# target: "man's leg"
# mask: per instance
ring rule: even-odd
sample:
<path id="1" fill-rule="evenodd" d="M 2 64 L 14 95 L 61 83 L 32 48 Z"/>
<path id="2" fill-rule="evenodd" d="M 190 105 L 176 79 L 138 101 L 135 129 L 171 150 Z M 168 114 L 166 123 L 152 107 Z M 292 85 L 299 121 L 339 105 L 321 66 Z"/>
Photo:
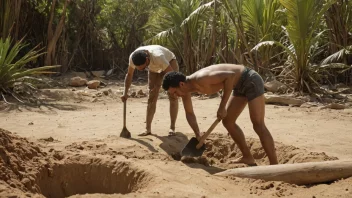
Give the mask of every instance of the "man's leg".
<path id="1" fill-rule="evenodd" d="M 255 161 L 253 157 L 250 152 L 250 150 L 247 145 L 245 139 L 245 137 L 241 129 L 236 123 L 236 121 L 239 116 L 245 107 L 247 103 L 247 98 L 243 97 L 231 96 L 227 105 L 227 115 L 222 121 L 224 126 L 228 131 L 232 138 L 235 142 L 241 151 L 242 153 L 242 157 L 238 159 L 231 161 L 233 163 L 242 163 L 250 165 L 255 165 Z"/>
<path id="2" fill-rule="evenodd" d="M 171 120 L 169 132 L 169 136 L 171 136 L 175 135 L 175 125 L 178 113 L 178 106 L 179 106 L 178 102 L 178 98 L 176 96 L 168 94 L 170 93 L 168 91 L 167 93 L 170 104 L 170 120 Z"/>
<path id="3" fill-rule="evenodd" d="M 274 164 L 278 164 L 274 143 L 274 141 L 269 131 L 266 126 L 264 121 L 265 113 L 265 99 L 263 93 L 262 95 L 257 97 L 249 102 L 248 104 L 249 108 L 250 116 L 253 126 L 253 128 L 258 135 L 260 139 L 262 145 L 269 159 L 271 165 Z"/>
<path id="4" fill-rule="evenodd" d="M 141 134 L 139 134 L 139 136 L 143 136 L 151 134 L 151 125 L 156 109 L 156 105 L 158 97 L 159 91 L 161 85 L 159 81 L 161 81 L 160 78 L 160 74 L 151 72 L 149 72 L 148 75 L 148 85 L 149 91 L 147 108 L 146 115 L 146 131 Z"/>
<path id="5" fill-rule="evenodd" d="M 169 108 L 170 114 L 170 121 L 171 121 L 170 125 L 169 136 L 175 135 L 175 125 L 178 113 L 179 104 L 178 103 L 178 97 L 171 95 L 167 92 L 170 103 L 170 110 Z M 173 69 L 175 71 L 179 71 L 179 67 L 176 59 L 174 59 L 170 61 L 170 65 Z"/>

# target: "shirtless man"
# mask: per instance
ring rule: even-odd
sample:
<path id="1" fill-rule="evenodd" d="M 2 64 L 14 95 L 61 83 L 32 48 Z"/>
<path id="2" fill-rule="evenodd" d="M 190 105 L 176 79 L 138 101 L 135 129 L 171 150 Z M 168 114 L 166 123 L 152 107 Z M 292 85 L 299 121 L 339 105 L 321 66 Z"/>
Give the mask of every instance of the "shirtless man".
<path id="1" fill-rule="evenodd" d="M 156 106 L 159 93 L 163 77 L 167 72 L 172 71 L 178 71 L 179 67 L 175 56 L 173 52 L 166 48 L 162 46 L 158 45 L 149 45 L 140 47 L 130 54 L 128 71 L 125 78 L 124 94 L 120 97 L 123 102 L 127 100 L 129 87 L 130 87 L 135 69 L 140 70 L 138 71 L 148 70 L 148 85 L 149 91 L 147 108 L 146 117 L 146 128 L 144 132 L 138 135 L 141 136 L 151 135 L 151 124 L 156 110 Z M 175 125 L 177 117 L 178 111 L 178 99 L 176 96 L 168 94 L 169 99 L 170 103 L 170 118 L 171 122 L 168 136 L 175 136 Z"/>
<path id="2" fill-rule="evenodd" d="M 271 164 L 278 164 L 273 138 L 272 137 L 264 122 L 265 111 L 264 90 L 264 82 L 257 72 L 241 65 L 229 64 L 219 64 L 209 66 L 198 71 L 189 76 L 186 76 L 179 72 L 169 72 L 164 76 L 162 88 L 166 90 L 172 95 L 178 96 L 182 98 L 187 120 L 198 140 L 200 138 L 200 134 L 196 118 L 193 109 L 191 97 L 191 92 L 196 92 L 204 94 L 213 94 L 222 89 L 223 93 L 220 105 L 217 112 L 217 117 L 222 120 L 223 125 L 227 130 L 242 152 L 242 157 L 231 162 L 234 163 L 243 163 L 249 165 L 256 165 L 255 161 L 246 143 L 244 135 L 241 129 L 236 123 L 236 121 L 248 102 L 250 117 L 253 127 L 259 138 Z M 232 90 L 233 94 L 231 95 Z"/>

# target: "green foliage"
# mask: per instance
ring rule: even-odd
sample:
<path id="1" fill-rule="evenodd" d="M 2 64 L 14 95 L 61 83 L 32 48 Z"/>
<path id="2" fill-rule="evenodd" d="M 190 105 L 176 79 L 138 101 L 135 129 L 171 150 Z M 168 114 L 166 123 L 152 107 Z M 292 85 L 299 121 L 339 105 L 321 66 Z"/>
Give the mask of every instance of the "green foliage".
<path id="1" fill-rule="evenodd" d="M 55 68 L 59 66 L 46 66 L 29 69 L 25 68 L 26 64 L 30 62 L 34 61 L 44 53 L 40 53 L 36 48 L 32 49 L 21 57 L 19 57 L 19 54 L 22 49 L 28 45 L 22 43 L 22 40 L 12 45 L 10 37 L 4 39 L 0 39 L 0 93 L 4 100 L 5 99 L 3 94 L 6 93 L 14 94 L 12 90 L 15 83 L 18 82 L 24 82 L 28 86 L 33 87 L 32 81 L 37 79 L 31 76 L 40 74 L 51 73 L 54 73 L 47 70 Z"/>
<path id="2" fill-rule="evenodd" d="M 62 72 L 68 69 L 79 70 L 110 69 L 119 67 L 118 72 L 124 72 L 127 67 L 129 54 L 137 47 L 148 44 L 159 44 L 169 48 L 175 53 L 180 63 L 180 67 L 185 73 L 189 74 L 209 65 L 223 62 L 241 64 L 251 67 L 262 73 L 273 72 L 281 80 L 291 83 L 297 91 L 314 91 L 310 88 L 337 71 L 346 72 L 351 64 L 352 28 L 352 2 L 347 0 L 187 0 L 162 0 L 158 1 L 148 0 L 96 0 L 92 1 L 78 0 L 72 0 L 67 9 L 66 25 L 57 43 L 55 61 L 63 65 Z M 8 34 L 14 39 L 25 37 L 27 43 L 31 44 L 21 50 L 19 57 L 27 53 L 36 44 L 46 47 L 48 35 L 47 25 L 50 17 L 50 11 L 52 0 L 25 1 L 15 0 L 0 0 L 0 37 L 6 38 Z M 52 28 L 55 29 L 63 10 L 64 1 L 56 1 Z M 44 65 L 40 56 L 35 66 Z M 340 62 L 345 67 L 336 67 Z"/>
<path id="3" fill-rule="evenodd" d="M 105 43 L 115 44 L 115 47 L 123 48 L 127 46 L 129 43 L 139 41 L 138 45 L 142 42 L 144 34 L 143 26 L 145 25 L 148 20 L 150 12 L 154 10 L 158 3 L 157 1 L 147 0 L 130 1 L 120 0 L 106 0 L 98 2 L 101 7 L 100 13 L 97 16 L 97 25 L 103 34 L 105 39 Z"/>
<path id="4" fill-rule="evenodd" d="M 208 39 L 211 39 L 212 35 L 208 33 L 211 31 L 211 26 L 215 24 L 208 19 L 211 19 L 211 13 L 215 1 L 211 1 L 203 4 L 203 1 L 199 0 L 194 0 L 192 1 L 184 0 L 167 1 L 163 0 L 158 10 L 149 21 L 146 27 L 150 30 L 149 34 L 152 36 L 147 42 L 166 46 L 172 50 L 178 55 L 181 56 L 186 68 L 186 73 L 190 74 L 205 66 L 199 62 L 203 60 L 198 55 L 207 53 L 203 49 L 210 48 L 211 43 L 207 43 Z M 207 45 L 201 47 L 205 42 Z"/>
<path id="5" fill-rule="evenodd" d="M 276 41 L 268 41 L 257 44 L 253 49 L 255 50 L 259 49 L 259 47 L 267 45 L 277 44 L 283 48 L 289 56 L 294 68 L 294 74 L 296 83 L 295 87 L 297 91 L 304 91 L 306 90 L 311 91 L 310 86 L 314 81 L 312 83 L 312 77 L 311 70 L 310 55 L 314 47 L 316 41 L 322 33 L 316 31 L 321 19 L 322 19 L 323 15 L 336 0 L 320 1 L 322 0 L 310 0 L 306 1 L 298 0 L 279 0 L 285 9 L 288 24 L 283 28 L 289 41 L 287 45 Z"/>

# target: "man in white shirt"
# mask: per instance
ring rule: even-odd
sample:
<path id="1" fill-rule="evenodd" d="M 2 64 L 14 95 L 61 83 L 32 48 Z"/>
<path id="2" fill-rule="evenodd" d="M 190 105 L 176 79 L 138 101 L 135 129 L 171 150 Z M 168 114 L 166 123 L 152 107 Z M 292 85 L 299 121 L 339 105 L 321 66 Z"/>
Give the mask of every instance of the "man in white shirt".
<path id="1" fill-rule="evenodd" d="M 121 98 L 123 102 L 127 100 L 128 96 L 128 91 L 130 86 L 132 82 L 133 74 L 135 69 L 140 70 L 138 71 L 148 70 L 148 85 L 149 91 L 147 111 L 146 120 L 146 130 L 138 136 L 145 136 L 151 134 L 151 124 L 156 110 L 156 106 L 160 88 L 162 83 L 163 76 L 170 71 L 179 71 L 179 67 L 174 53 L 166 48 L 159 45 L 149 45 L 140 47 L 130 54 L 129 61 L 128 73 L 126 74 L 124 92 Z M 170 117 L 171 123 L 170 125 L 169 136 L 175 135 L 175 123 L 177 118 L 178 110 L 178 100 L 176 96 L 170 95 L 168 92 L 168 96 L 170 103 Z"/>

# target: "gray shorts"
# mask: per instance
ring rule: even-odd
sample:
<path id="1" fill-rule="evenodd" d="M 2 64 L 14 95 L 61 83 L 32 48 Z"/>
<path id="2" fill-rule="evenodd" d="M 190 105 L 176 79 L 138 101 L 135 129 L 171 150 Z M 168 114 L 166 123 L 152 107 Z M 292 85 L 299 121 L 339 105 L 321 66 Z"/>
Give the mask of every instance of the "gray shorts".
<path id="1" fill-rule="evenodd" d="M 250 101 L 264 94 L 264 82 L 260 75 L 254 70 L 246 67 L 241 76 L 241 77 L 236 85 L 233 90 L 233 96 L 246 97 L 248 101 Z"/>

